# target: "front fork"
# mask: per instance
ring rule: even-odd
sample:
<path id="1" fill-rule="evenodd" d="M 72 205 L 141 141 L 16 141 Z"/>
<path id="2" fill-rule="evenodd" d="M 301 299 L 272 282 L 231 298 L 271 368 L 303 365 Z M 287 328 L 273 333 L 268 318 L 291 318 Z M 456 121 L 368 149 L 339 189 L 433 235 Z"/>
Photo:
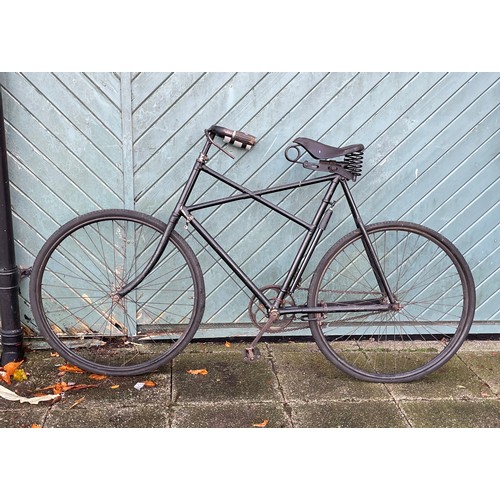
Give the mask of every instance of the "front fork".
<path id="1" fill-rule="evenodd" d="M 183 213 L 183 209 L 192 191 L 196 181 L 200 173 L 202 167 L 208 159 L 207 155 L 212 142 L 207 139 L 204 147 L 198 158 L 184 187 L 183 191 L 175 208 L 170 217 L 163 235 L 154 253 L 141 273 L 115 293 L 121 299 L 142 283 L 153 269 L 160 259 L 167 245 L 173 231 Z"/>

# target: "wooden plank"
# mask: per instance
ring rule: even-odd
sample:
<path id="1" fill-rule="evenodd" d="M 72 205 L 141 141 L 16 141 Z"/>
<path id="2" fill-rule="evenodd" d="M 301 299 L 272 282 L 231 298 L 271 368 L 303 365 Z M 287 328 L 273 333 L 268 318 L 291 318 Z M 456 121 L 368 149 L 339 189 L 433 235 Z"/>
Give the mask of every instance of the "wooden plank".
<path id="1" fill-rule="evenodd" d="M 132 210 L 135 208 L 135 194 L 133 147 L 133 133 L 132 110 L 132 82 L 130 73 L 122 73 L 120 78 L 121 82 L 121 97 L 122 137 L 123 178 L 123 194 L 124 208 Z"/>
<path id="2" fill-rule="evenodd" d="M 120 186 L 122 179 L 120 168 L 105 160 L 105 156 L 74 126 L 65 117 L 50 101 L 45 98 L 22 75 L 7 81 L 5 88 L 12 104 L 16 111 L 13 115 L 13 122 L 18 130 L 46 156 L 50 159 L 59 171 L 55 176 L 63 175 L 67 176 L 90 192 L 94 190 L 99 199 L 106 203 L 107 199 L 117 198 L 116 186 Z"/>

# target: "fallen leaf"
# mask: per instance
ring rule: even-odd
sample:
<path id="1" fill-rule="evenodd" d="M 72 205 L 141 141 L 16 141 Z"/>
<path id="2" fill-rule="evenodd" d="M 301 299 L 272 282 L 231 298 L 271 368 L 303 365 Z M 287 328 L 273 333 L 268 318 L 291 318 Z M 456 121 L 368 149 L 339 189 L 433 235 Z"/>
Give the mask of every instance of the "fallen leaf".
<path id="1" fill-rule="evenodd" d="M 69 390 L 78 390 L 90 388 L 95 388 L 100 386 L 96 384 L 75 384 L 70 386 Z"/>
<path id="2" fill-rule="evenodd" d="M 54 394 L 61 394 L 70 390 L 78 390 L 95 387 L 99 386 L 95 384 L 78 384 L 62 382 L 40 389 L 40 391 L 52 390 Z"/>
<path id="3" fill-rule="evenodd" d="M 24 363 L 24 360 L 22 360 L 18 362 L 10 362 L 3 366 L 3 370 L 9 372 L 13 372 L 17 369 L 18 369 L 20 365 Z"/>
<path id="4" fill-rule="evenodd" d="M 150 380 L 146 380 L 144 383 L 144 386 L 147 387 L 155 387 L 157 385 L 154 381 Z"/>
<path id="5" fill-rule="evenodd" d="M 56 352 L 51 352 L 50 355 L 50 357 L 59 357 L 60 355 Z"/>
<path id="6" fill-rule="evenodd" d="M 71 389 L 74 386 L 71 386 L 65 382 L 60 382 L 62 383 L 57 383 L 53 385 L 45 387 L 40 389 L 40 391 L 52 390 L 53 394 L 57 395 L 67 391 Z"/>
<path id="7" fill-rule="evenodd" d="M 30 428 L 41 428 L 43 427 L 39 424 L 32 424 Z"/>
<path id="8" fill-rule="evenodd" d="M 255 424 L 252 424 L 253 427 L 263 428 L 266 427 L 269 422 L 269 419 L 264 419 L 263 422 Z"/>
<path id="9" fill-rule="evenodd" d="M 225 347 L 230 347 L 231 345 L 229 341 L 226 341 L 225 343 Z"/>
<path id="10" fill-rule="evenodd" d="M 19 366 L 25 361 L 23 360 L 19 361 L 21 362 L 10 362 L 6 364 L 3 368 L 3 371 L 1 377 L 3 381 L 10 385 L 11 383 L 11 378 L 16 370 L 18 370 Z"/>
<path id="11" fill-rule="evenodd" d="M 108 378 L 106 375 L 92 374 L 88 376 L 90 377 L 88 378 L 95 380 L 104 380 Z"/>
<path id="12" fill-rule="evenodd" d="M 194 375 L 202 375 L 204 376 L 208 374 L 208 371 L 205 369 L 198 369 L 196 370 L 187 370 L 187 373 Z"/>
<path id="13" fill-rule="evenodd" d="M 85 398 L 85 396 L 84 396 L 80 398 L 68 408 L 71 409 L 73 408 L 82 402 Z"/>
<path id="14" fill-rule="evenodd" d="M 109 388 L 114 389 L 116 389 L 120 387 L 119 385 L 113 385 Z"/>
<path id="15" fill-rule="evenodd" d="M 16 381 L 19 382 L 24 381 L 28 379 L 28 374 L 22 369 L 17 369 L 13 374 L 12 378 Z"/>
<path id="16" fill-rule="evenodd" d="M 68 372 L 75 373 L 84 373 L 84 370 L 76 366 L 68 364 L 58 367 L 59 374 L 60 373 Z"/>

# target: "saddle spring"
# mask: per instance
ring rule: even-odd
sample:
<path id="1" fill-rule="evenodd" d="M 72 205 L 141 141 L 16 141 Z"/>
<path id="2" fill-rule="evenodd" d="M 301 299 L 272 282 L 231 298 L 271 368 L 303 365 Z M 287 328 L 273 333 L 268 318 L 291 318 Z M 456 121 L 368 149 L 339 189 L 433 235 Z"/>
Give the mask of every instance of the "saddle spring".
<path id="1" fill-rule="evenodd" d="M 364 151 L 350 153 L 344 156 L 343 166 L 347 170 L 356 176 L 356 178 L 360 176 L 363 164 L 363 157 Z"/>

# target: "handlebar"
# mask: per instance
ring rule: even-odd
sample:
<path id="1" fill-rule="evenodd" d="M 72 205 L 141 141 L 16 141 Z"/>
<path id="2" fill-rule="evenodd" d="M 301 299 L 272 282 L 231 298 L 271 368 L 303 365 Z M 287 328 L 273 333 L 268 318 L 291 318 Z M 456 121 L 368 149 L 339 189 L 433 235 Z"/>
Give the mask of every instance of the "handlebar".
<path id="1" fill-rule="evenodd" d="M 237 147 L 243 148 L 248 150 L 252 148 L 257 141 L 256 137 L 245 133 L 241 131 L 236 131 L 223 127 L 216 125 L 214 125 L 208 130 L 217 136 L 222 138 L 225 142 L 233 145 Z"/>

